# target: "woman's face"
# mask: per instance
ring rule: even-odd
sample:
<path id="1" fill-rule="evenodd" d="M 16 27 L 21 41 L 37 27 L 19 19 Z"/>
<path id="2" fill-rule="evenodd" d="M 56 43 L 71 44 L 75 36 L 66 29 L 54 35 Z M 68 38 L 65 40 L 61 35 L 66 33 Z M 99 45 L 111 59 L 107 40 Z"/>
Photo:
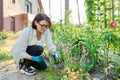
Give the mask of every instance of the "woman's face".
<path id="1" fill-rule="evenodd" d="M 35 21 L 36 29 L 38 32 L 42 33 L 47 29 L 49 28 L 49 22 L 45 21 L 47 20 L 43 20 L 39 22 Z"/>

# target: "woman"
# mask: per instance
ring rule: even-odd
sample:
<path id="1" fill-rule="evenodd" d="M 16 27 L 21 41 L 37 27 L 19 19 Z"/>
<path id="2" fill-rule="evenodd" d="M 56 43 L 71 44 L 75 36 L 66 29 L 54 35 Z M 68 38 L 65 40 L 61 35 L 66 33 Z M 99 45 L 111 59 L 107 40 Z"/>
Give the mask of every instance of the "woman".
<path id="1" fill-rule="evenodd" d="M 49 28 L 51 27 L 51 23 L 50 19 L 47 15 L 43 13 L 40 13 L 36 15 L 32 22 L 31 26 L 27 27 L 24 29 L 23 30 L 21 34 L 17 40 L 16 41 L 11 51 L 11 52 L 16 63 L 18 67 L 18 71 L 27 75 L 34 75 L 36 73 L 34 69 L 31 68 L 31 66 L 37 69 L 41 70 L 45 70 L 47 67 L 47 66 L 45 62 L 41 56 L 42 53 L 44 49 L 43 48 L 44 42 L 47 47 L 49 52 L 54 56 L 55 63 L 58 63 L 58 59 L 56 51 L 56 48 L 52 41 L 50 32 Z"/>

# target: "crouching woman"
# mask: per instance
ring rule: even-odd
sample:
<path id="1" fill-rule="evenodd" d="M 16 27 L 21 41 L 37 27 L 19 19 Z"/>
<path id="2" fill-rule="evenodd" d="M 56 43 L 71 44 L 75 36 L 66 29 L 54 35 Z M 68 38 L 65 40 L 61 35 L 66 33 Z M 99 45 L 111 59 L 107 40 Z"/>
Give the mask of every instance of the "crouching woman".
<path id="1" fill-rule="evenodd" d="M 20 35 L 13 46 L 11 52 L 16 63 L 18 67 L 18 71 L 27 75 L 34 75 L 36 73 L 35 69 L 41 70 L 45 70 L 47 67 L 46 63 L 45 62 L 41 56 L 41 54 L 42 54 L 44 50 L 43 45 L 46 44 L 49 52 L 54 56 L 55 63 L 58 63 L 58 58 L 55 45 L 53 44 L 50 32 L 51 22 L 50 18 L 45 14 L 44 13 L 40 13 L 36 15 L 32 22 L 31 26 L 29 26 L 23 29 Z M 35 68 L 32 68 L 33 67 Z"/>

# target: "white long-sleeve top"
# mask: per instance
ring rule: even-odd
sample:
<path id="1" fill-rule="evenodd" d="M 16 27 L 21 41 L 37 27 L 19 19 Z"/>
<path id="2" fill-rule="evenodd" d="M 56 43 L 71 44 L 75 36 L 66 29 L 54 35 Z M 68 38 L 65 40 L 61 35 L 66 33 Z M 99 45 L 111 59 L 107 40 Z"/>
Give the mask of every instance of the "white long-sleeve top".
<path id="1" fill-rule="evenodd" d="M 27 58 L 26 57 L 28 54 L 26 51 L 27 46 L 35 45 L 39 45 L 43 47 L 45 43 L 46 47 L 47 45 L 48 51 L 49 51 L 53 49 L 56 50 L 56 46 L 53 44 L 50 32 L 50 30 L 48 29 L 41 35 L 41 39 L 39 40 L 37 40 L 36 34 L 36 30 L 34 29 L 30 26 L 28 27 L 27 27 L 24 29 L 23 30 L 21 33 L 21 35 L 19 37 L 16 41 L 12 48 L 11 52 L 15 61 L 17 64 L 18 65 L 19 64 L 19 60 L 23 58 Z"/>

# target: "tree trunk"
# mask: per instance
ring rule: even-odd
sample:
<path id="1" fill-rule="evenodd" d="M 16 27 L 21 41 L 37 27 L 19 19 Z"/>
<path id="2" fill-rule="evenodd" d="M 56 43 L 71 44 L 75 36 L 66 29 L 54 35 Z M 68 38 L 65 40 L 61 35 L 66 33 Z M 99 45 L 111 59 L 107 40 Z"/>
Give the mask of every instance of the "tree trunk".
<path id="1" fill-rule="evenodd" d="M 78 18 L 79 24 L 81 27 L 80 16 L 79 8 L 79 4 L 78 0 L 76 0 L 77 4 L 78 14 Z"/>
<path id="2" fill-rule="evenodd" d="M 38 0 L 38 3 L 40 8 L 40 12 L 44 13 L 44 10 L 41 0 Z"/>
<path id="3" fill-rule="evenodd" d="M 0 0 L 0 32 L 2 30 L 4 26 L 3 21 L 3 0 Z"/>
<path id="4" fill-rule="evenodd" d="M 69 0 L 65 0 L 65 24 L 69 24 L 70 21 L 69 18 L 70 13 L 69 8 Z"/>
<path id="5" fill-rule="evenodd" d="M 51 0 L 49 0 L 49 15 L 51 19 Z"/>
<path id="6" fill-rule="evenodd" d="M 106 14 L 106 0 L 104 0 L 105 4 L 104 5 L 104 27 L 106 28 L 107 27 L 107 23 Z"/>
<path id="7" fill-rule="evenodd" d="M 60 10 L 61 22 L 62 20 L 62 0 L 60 0 Z"/>
<path id="8" fill-rule="evenodd" d="M 112 21 L 114 21 L 114 0 L 112 0 Z"/>
<path id="9" fill-rule="evenodd" d="M 120 1 L 118 1 L 118 22 L 120 22 Z"/>

